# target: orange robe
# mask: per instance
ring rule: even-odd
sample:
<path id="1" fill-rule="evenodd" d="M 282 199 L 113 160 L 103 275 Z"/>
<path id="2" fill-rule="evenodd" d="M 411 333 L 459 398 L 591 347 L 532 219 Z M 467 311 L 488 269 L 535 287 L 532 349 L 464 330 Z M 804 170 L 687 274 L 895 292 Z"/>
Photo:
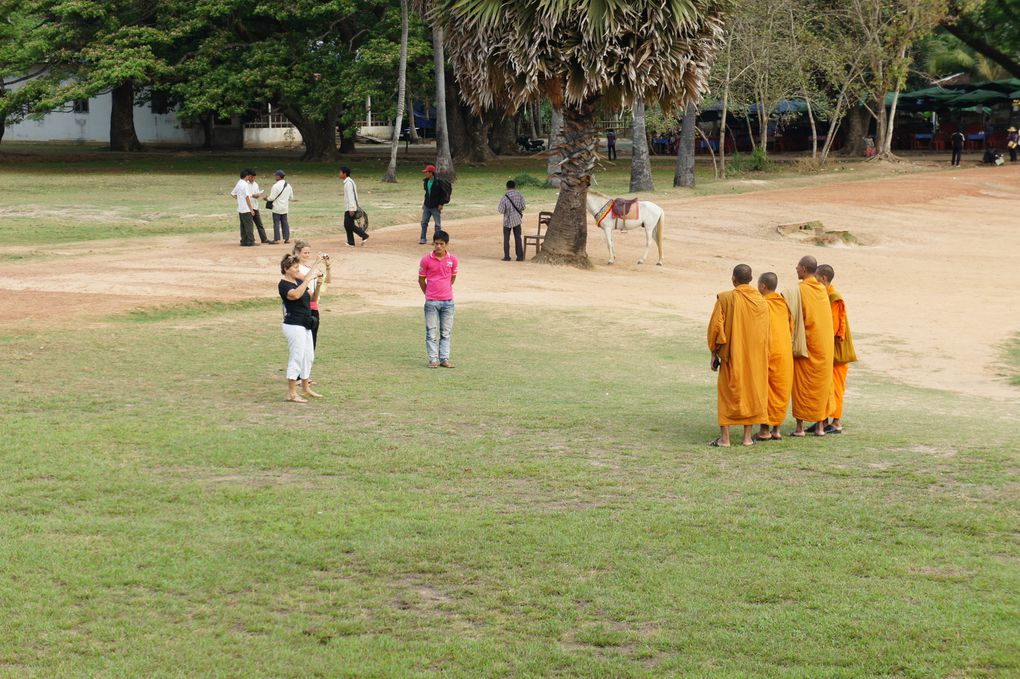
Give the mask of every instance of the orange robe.
<path id="1" fill-rule="evenodd" d="M 844 399 L 849 362 L 856 361 L 856 354 L 854 353 L 845 304 L 841 295 L 830 285 L 827 289 L 831 307 L 834 332 L 834 339 L 836 347 L 840 347 L 841 344 L 849 348 L 849 355 L 842 357 L 847 362 L 839 362 L 841 357 L 838 350 L 834 358 L 833 371 L 833 388 L 828 409 L 830 418 L 842 418 Z"/>
<path id="2" fill-rule="evenodd" d="M 792 332 L 793 320 L 785 300 L 779 293 L 771 292 L 764 296 L 769 308 L 770 320 L 770 333 L 768 379 L 768 393 L 767 416 L 764 422 L 771 426 L 780 426 L 785 420 L 790 400 L 793 378 Z"/>
<path id="3" fill-rule="evenodd" d="M 808 357 L 794 357 L 794 375 L 792 391 L 792 411 L 795 419 L 812 422 L 827 419 L 829 412 L 828 407 L 832 389 L 834 342 L 831 308 L 825 286 L 812 276 L 799 282 Z"/>
<path id="4" fill-rule="evenodd" d="M 718 421 L 720 426 L 761 424 L 765 420 L 768 400 L 769 316 L 767 303 L 757 290 L 743 283 L 732 290 L 719 294 L 708 327 L 708 344 L 710 351 L 720 359 L 717 387 L 718 397 Z"/>

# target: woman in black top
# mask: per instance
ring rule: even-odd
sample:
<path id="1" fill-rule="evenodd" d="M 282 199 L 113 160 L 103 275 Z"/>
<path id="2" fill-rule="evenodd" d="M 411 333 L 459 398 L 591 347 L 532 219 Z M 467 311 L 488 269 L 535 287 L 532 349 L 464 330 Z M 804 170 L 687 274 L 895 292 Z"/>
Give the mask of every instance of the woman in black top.
<path id="1" fill-rule="evenodd" d="M 288 254 L 281 261 L 281 271 L 283 278 L 278 285 L 278 290 L 284 306 L 283 333 L 288 342 L 289 354 L 287 369 L 288 389 L 287 401 L 297 403 L 307 403 L 307 397 L 320 397 L 321 395 L 311 390 L 308 382 L 314 358 L 314 347 L 312 337 L 312 328 L 315 321 L 311 313 L 308 287 L 312 280 L 324 276 L 317 269 L 320 259 L 315 260 L 308 275 L 304 280 L 299 278 L 300 257 Z M 296 388 L 300 378 L 303 396 L 298 396 Z"/>

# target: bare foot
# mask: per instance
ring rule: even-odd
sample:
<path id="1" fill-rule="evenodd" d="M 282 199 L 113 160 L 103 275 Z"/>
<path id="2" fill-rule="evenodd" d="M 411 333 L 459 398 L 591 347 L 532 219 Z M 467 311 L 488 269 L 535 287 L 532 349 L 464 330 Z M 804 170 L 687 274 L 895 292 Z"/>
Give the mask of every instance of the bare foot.
<path id="1" fill-rule="evenodd" d="M 295 395 L 291 395 L 286 398 L 286 401 L 295 403 L 304 404 L 308 403 L 308 400 L 299 396 Z"/>
<path id="2" fill-rule="evenodd" d="M 302 395 L 306 397 L 323 398 L 322 394 L 320 394 L 310 389 L 307 389 L 303 391 Z"/>

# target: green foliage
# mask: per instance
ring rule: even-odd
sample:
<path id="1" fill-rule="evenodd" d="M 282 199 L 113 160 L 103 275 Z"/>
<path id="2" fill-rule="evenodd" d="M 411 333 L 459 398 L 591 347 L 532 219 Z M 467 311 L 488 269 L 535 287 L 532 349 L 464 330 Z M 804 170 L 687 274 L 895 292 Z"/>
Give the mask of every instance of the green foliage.
<path id="1" fill-rule="evenodd" d="M 775 163 L 768 156 L 764 149 L 759 146 L 754 149 L 750 154 L 738 153 L 731 156 L 727 159 L 727 174 L 740 174 L 748 172 L 767 172 L 775 170 Z"/>
<path id="2" fill-rule="evenodd" d="M 545 179 L 541 179 L 529 173 L 521 173 L 512 178 L 518 188 L 523 187 L 527 187 L 548 188 Z"/>

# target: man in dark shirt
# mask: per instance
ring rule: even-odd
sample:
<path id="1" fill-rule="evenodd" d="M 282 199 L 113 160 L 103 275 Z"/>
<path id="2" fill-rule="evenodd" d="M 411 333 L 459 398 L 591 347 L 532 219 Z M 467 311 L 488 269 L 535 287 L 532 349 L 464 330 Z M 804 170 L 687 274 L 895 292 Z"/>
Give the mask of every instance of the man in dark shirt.
<path id="1" fill-rule="evenodd" d="M 952 152 L 951 165 L 959 167 L 961 158 L 965 137 L 961 130 L 957 129 L 950 137 Z"/>
<path id="2" fill-rule="evenodd" d="M 421 223 L 421 231 L 419 244 L 427 244 L 427 231 L 429 220 L 432 219 L 434 227 L 434 233 L 441 231 L 441 214 L 443 206 L 448 203 L 450 198 L 449 185 L 446 181 L 435 176 L 436 166 L 429 164 L 423 170 L 425 176 L 423 181 L 424 195 L 423 209 Z"/>

